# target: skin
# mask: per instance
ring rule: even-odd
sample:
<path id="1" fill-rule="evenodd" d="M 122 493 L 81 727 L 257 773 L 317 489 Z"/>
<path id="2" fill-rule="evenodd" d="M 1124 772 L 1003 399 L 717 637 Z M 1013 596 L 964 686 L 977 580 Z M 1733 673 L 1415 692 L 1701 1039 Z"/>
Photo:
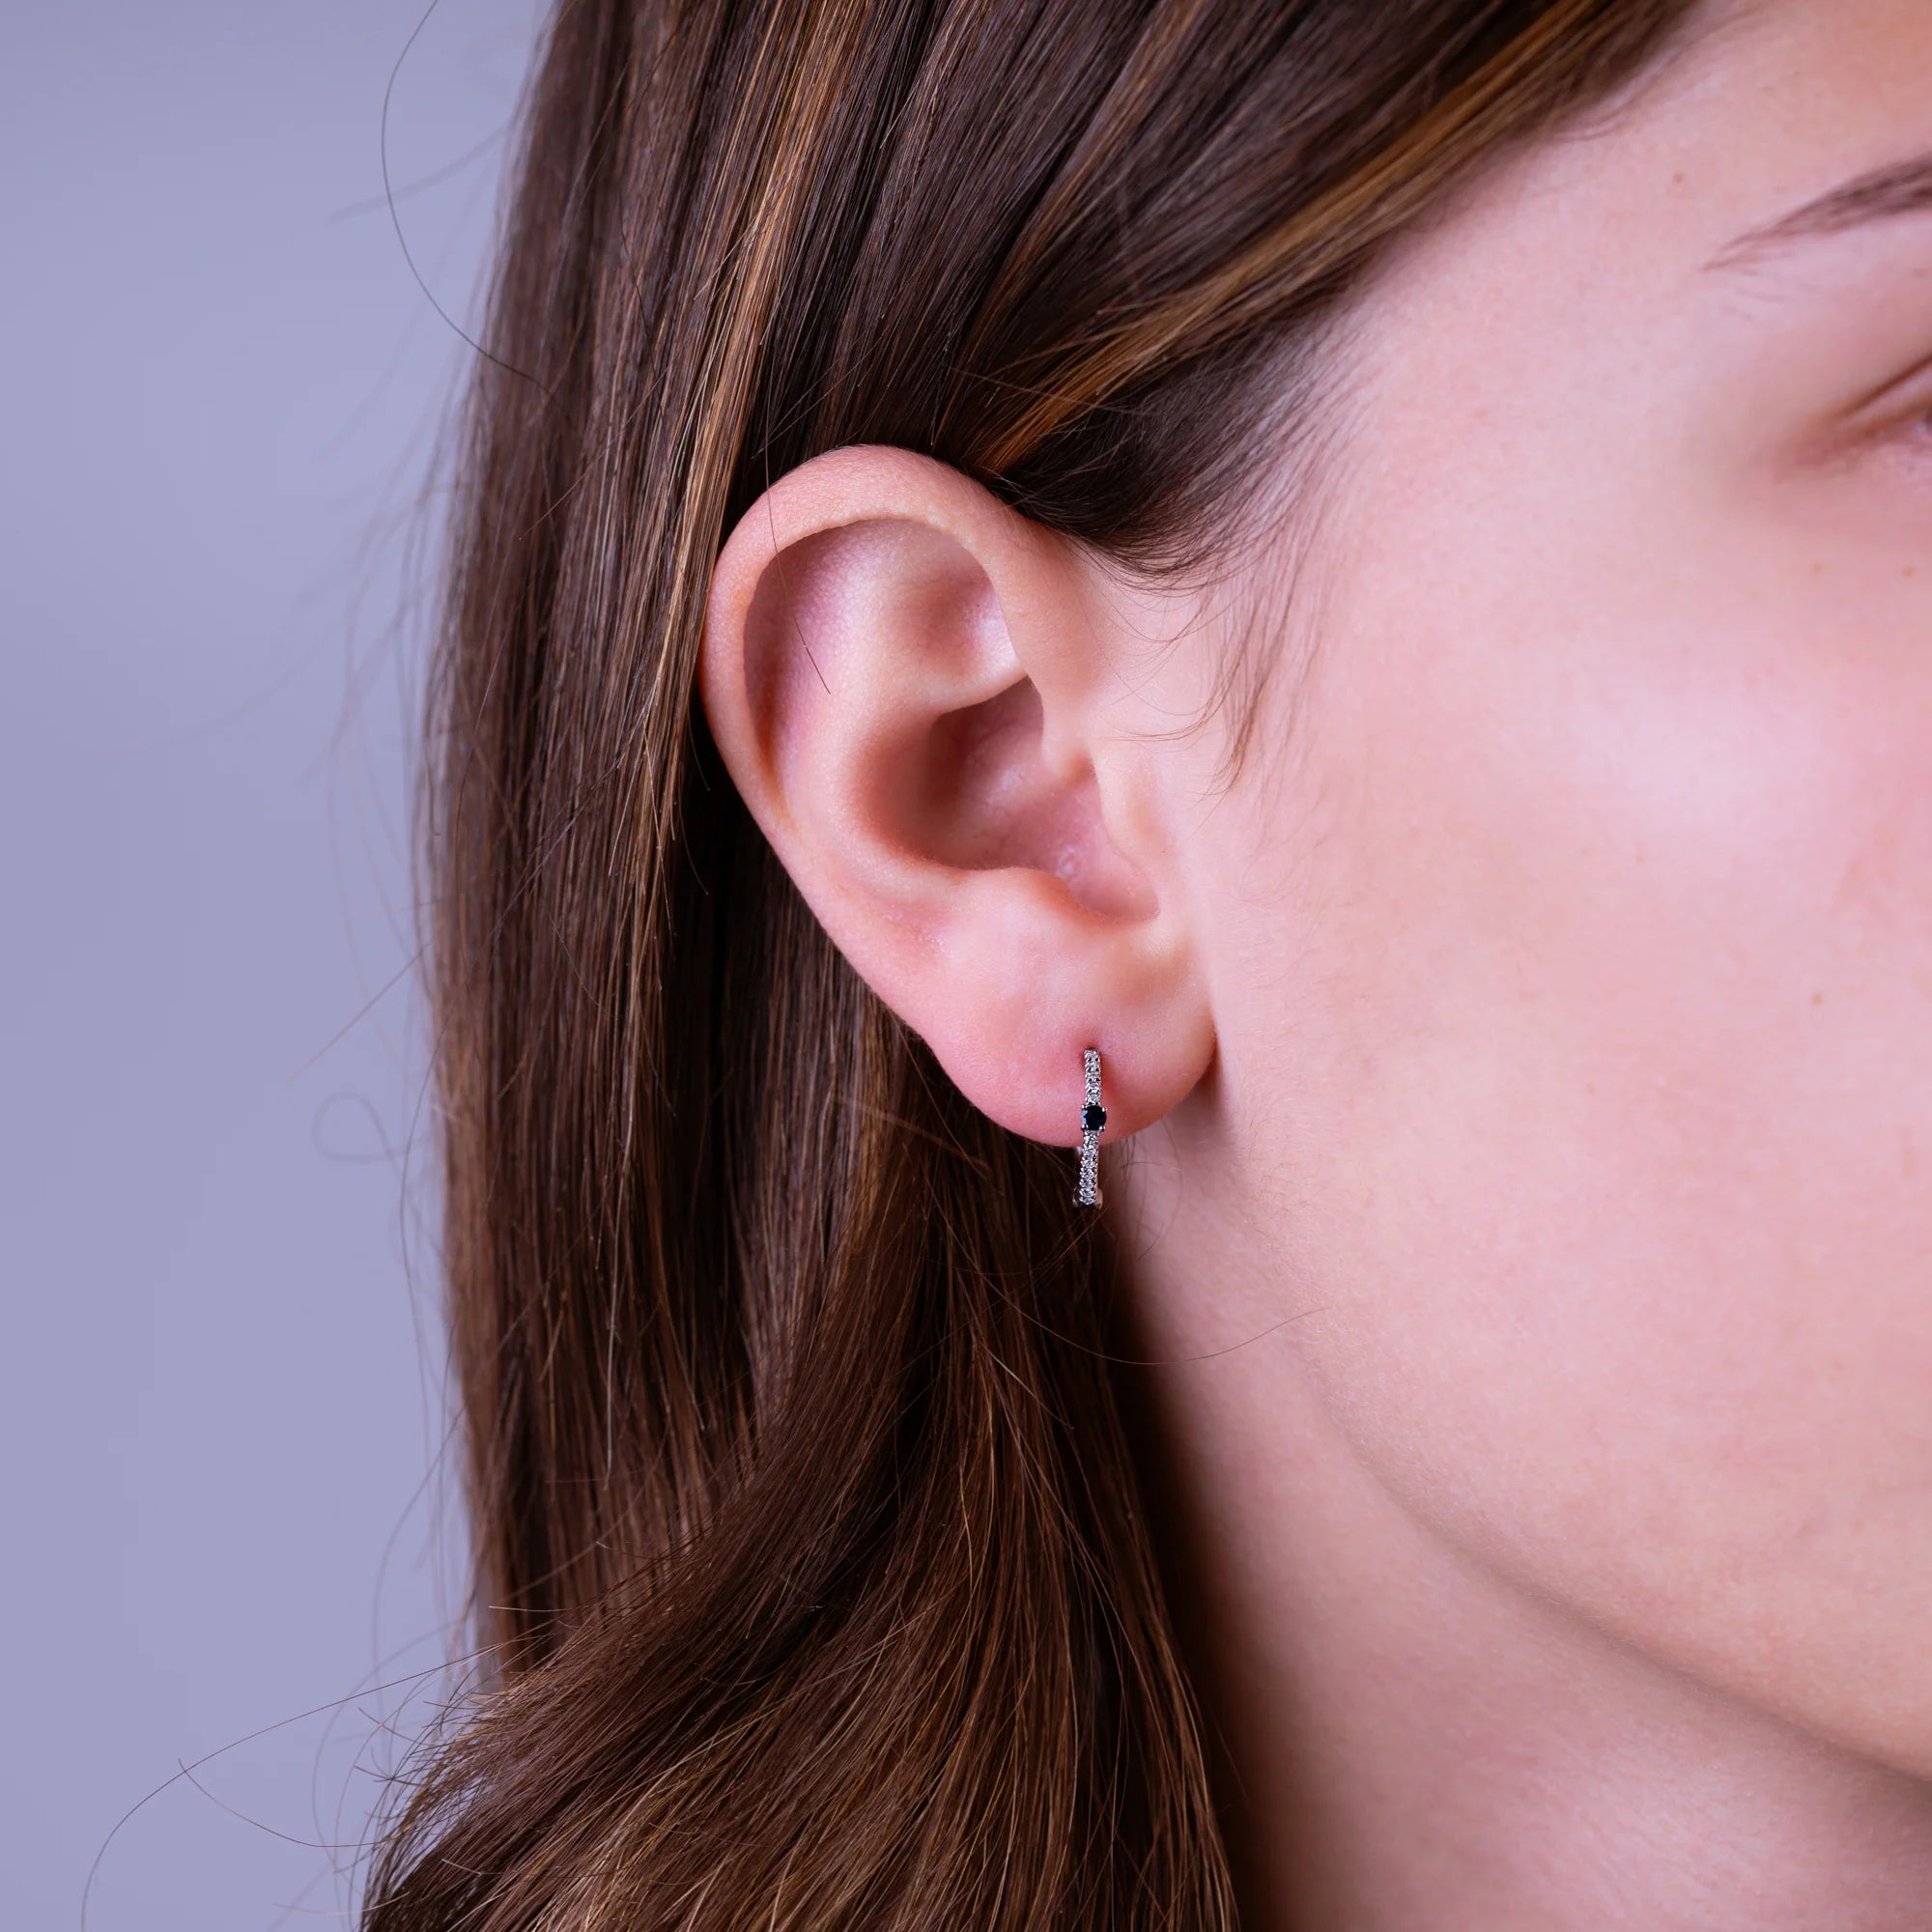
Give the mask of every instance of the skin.
<path id="1" fill-rule="evenodd" d="M 1341 354 L 1350 426 L 1291 598 L 1284 546 L 1264 545 L 1210 592 L 1144 585 L 1017 518 L 958 474 L 895 450 L 837 450 L 779 481 L 720 556 L 701 672 L 711 728 L 751 809 L 832 936 L 977 1104 L 1013 1130 L 1066 1147 L 1077 1137 L 1081 1047 L 1098 1044 L 1106 1068 L 1105 1212 L 1125 1248 L 1164 1548 L 1212 1726 L 1246 1924 L 1371 1932 L 1923 1932 L 1932 1915 L 1932 209 L 1760 248 L 1713 268 L 1731 242 L 1851 178 L 1932 149 L 1932 10 L 1916 0 L 1758 0 L 1605 118 L 1509 157 L 1392 259 L 1351 316 Z M 1311 676 L 1271 685 L 1249 762 L 1218 781 L 1231 718 L 1208 704 L 1216 662 L 1285 608 L 1271 651 L 1313 651 Z"/>

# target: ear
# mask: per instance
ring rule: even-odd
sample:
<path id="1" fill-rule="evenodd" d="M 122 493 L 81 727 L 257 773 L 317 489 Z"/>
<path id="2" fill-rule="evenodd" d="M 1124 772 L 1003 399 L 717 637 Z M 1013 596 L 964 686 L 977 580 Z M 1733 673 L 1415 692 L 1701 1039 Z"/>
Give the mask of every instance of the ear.
<path id="1" fill-rule="evenodd" d="M 1144 1127 L 1189 1093 L 1212 1060 L 1213 1036 L 1165 807 L 1160 738 L 1143 730 L 1128 667 L 1146 649 L 1114 587 L 1082 548 L 1025 520 L 959 471 L 902 450 L 865 445 L 830 451 L 782 477 L 742 518 L 716 563 L 699 674 L 709 728 L 748 808 L 804 897 L 853 968 L 930 1048 L 965 1096 L 1001 1125 L 1041 1142 L 1079 1143 L 1083 1048 L 1101 1050 L 1109 1142 Z"/>

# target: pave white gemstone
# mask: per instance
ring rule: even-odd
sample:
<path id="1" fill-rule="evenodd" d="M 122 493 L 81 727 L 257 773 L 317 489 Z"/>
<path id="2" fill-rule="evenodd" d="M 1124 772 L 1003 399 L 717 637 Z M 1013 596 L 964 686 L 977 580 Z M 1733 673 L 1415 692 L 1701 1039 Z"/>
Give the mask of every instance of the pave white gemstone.
<path id="1" fill-rule="evenodd" d="M 1097 1048 L 1087 1048 L 1083 1056 L 1085 1097 L 1082 1114 L 1078 1183 L 1075 1196 L 1076 1204 L 1085 1207 L 1097 1207 L 1100 1203 L 1097 1157 L 1100 1129 L 1087 1125 L 1088 1109 L 1101 1109 L 1100 1058 Z M 1098 1117 L 1104 1120 L 1104 1109 Z"/>

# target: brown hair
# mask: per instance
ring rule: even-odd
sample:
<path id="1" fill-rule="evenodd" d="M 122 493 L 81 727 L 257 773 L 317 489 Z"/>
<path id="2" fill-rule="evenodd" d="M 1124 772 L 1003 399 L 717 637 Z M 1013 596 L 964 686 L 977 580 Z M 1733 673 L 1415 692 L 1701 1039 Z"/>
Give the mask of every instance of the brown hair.
<path id="1" fill-rule="evenodd" d="M 827 1932 L 836 1928 L 1233 1927 L 1236 1918 L 1191 1692 L 1175 1647 L 1113 1370 L 1114 1279 L 1103 1236 L 1076 1222 L 1066 1155 L 1007 1135 L 974 1111 L 835 951 L 749 821 L 708 741 L 693 687 L 710 569 L 724 536 L 772 477 L 833 445 L 897 443 L 952 464 L 1032 517 L 1139 568 L 1173 571 L 1212 551 L 1276 440 L 1293 376 L 1372 263 L 1484 159 L 1634 77 L 1689 12 L 1678 0 L 562 0 L 538 67 L 461 463 L 434 705 L 426 825 L 446 1197 L 445 1262 L 488 1675 L 411 1776 L 366 1889 L 369 1932 Z"/>

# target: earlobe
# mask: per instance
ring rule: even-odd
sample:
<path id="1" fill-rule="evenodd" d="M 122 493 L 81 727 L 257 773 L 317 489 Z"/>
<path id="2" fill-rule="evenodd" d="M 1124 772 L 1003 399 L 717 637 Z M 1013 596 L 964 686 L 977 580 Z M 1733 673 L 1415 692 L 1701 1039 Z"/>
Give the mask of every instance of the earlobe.
<path id="1" fill-rule="evenodd" d="M 1098 1047 L 1106 1065 L 1108 1143 L 1144 1127 L 1190 1091 L 1212 1058 L 1212 1034 L 1172 854 L 1158 836 L 1159 743 L 1136 732 L 1119 670 L 1123 639 L 1084 555 L 952 469 L 897 449 L 862 447 L 828 452 L 780 480 L 732 531 L 715 568 L 699 678 L 707 722 L 744 801 L 806 900 L 853 967 L 928 1045 L 968 1099 L 1009 1129 L 1061 1147 L 1080 1144 L 1085 1048 Z"/>

